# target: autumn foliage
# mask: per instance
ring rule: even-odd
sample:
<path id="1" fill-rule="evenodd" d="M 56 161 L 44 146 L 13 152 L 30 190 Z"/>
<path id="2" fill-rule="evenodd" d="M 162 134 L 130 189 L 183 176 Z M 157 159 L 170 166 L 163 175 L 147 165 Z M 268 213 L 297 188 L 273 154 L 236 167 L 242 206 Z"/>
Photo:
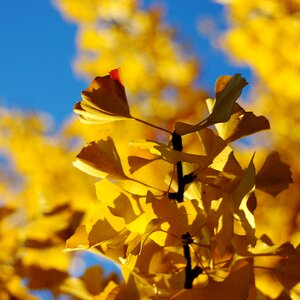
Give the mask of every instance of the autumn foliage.
<path id="1" fill-rule="evenodd" d="M 299 169 L 294 163 L 296 159 L 297 138 L 288 140 L 289 149 L 279 143 L 285 136 L 285 119 L 274 126 L 276 137 L 271 150 L 241 146 L 244 138 L 271 128 L 267 117 L 257 115 L 240 101 L 246 85 L 253 87 L 241 74 L 223 75 L 216 79 L 212 96 L 195 85 L 198 61 L 174 39 L 173 29 L 164 23 L 160 8 L 142 9 L 137 1 L 56 0 L 56 4 L 63 14 L 78 25 L 78 55 L 75 62 L 76 70 L 87 76 L 90 82 L 78 102 L 74 99 L 75 118 L 68 120 L 58 132 L 52 133 L 45 117 L 1 109 L 0 128 L 1 171 L 0 176 L 1 203 L 0 210 L 0 299 L 39 299 L 45 289 L 53 298 L 90 299 L 300 299 L 300 256 L 296 217 L 300 206 L 298 177 Z M 237 57 L 247 60 L 257 72 L 259 88 L 255 95 L 265 103 L 282 95 L 291 106 L 298 92 L 281 89 L 276 78 L 268 76 L 273 70 L 269 64 L 255 60 L 250 51 L 242 51 L 246 41 L 250 50 L 258 29 L 263 28 L 271 36 L 269 23 L 276 24 L 275 30 L 290 30 L 283 26 L 278 17 L 283 15 L 294 26 L 299 6 L 287 0 L 275 6 L 275 1 L 245 2 L 219 0 L 229 9 L 231 27 L 222 43 Z M 267 62 L 274 50 L 266 55 L 268 47 L 276 44 L 276 35 L 266 39 L 258 35 L 255 44 L 256 51 L 263 62 Z M 281 116 L 275 106 L 269 104 L 271 121 Z M 280 69 L 280 80 L 292 78 Z"/>
<path id="2" fill-rule="evenodd" d="M 256 237 L 254 212 L 256 207 L 255 189 L 259 189 L 276 197 L 292 181 L 289 167 L 281 161 L 277 152 L 270 153 L 259 171 L 255 170 L 253 153 L 245 169 L 239 164 L 229 143 L 245 136 L 270 127 L 265 118 L 243 110 L 236 102 L 247 82 L 238 74 L 233 76 L 222 76 L 215 82 L 215 99 L 207 99 L 210 113 L 205 119 L 194 125 L 176 121 L 173 132 L 148 123 L 149 129 L 168 133 L 163 142 L 147 139 L 136 139 L 130 142 L 129 149 L 123 150 L 119 154 L 112 135 L 100 140 L 88 143 L 75 158 L 74 165 L 88 174 L 102 178 L 96 185 L 97 200 L 91 217 L 87 223 L 81 225 L 67 242 L 67 251 L 94 248 L 120 265 L 125 282 L 121 285 L 111 284 L 99 295 L 123 299 L 163 298 L 176 299 L 190 298 L 220 299 L 226 295 L 239 299 L 255 298 L 259 288 L 264 286 L 265 275 L 281 284 L 283 290 L 287 290 L 295 284 L 295 271 L 290 270 L 291 279 L 282 274 L 299 261 L 299 252 L 289 243 L 274 245 L 266 235 Z M 123 84 L 120 79 L 118 70 L 113 70 L 110 75 L 96 78 L 82 94 L 82 101 L 75 105 L 75 111 L 84 122 L 114 122 L 125 118 L 140 121 L 131 116 Z M 144 170 L 153 168 L 161 174 L 149 178 L 149 172 Z M 188 143 L 184 142 L 183 135 L 193 135 Z M 210 129 L 211 124 L 218 126 L 216 131 Z M 159 132 L 153 135 L 159 137 Z"/>

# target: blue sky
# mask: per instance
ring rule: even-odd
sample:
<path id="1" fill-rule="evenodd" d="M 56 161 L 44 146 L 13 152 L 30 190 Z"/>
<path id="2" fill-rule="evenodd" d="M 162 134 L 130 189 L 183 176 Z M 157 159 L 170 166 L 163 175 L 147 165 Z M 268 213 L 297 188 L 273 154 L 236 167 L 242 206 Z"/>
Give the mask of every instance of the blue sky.
<path id="1" fill-rule="evenodd" d="M 52 115 L 58 125 L 71 114 L 74 103 L 80 98 L 80 92 L 89 84 L 74 74 L 71 64 L 76 52 L 75 40 L 76 28 L 74 24 L 65 22 L 58 11 L 53 6 L 50 0 L 0 0 L 0 36 L 1 40 L 0 55 L 0 106 L 6 106 L 12 108 L 18 108 L 28 111 L 37 111 L 47 112 Z M 250 74 L 249 70 L 232 65 L 223 53 L 212 48 L 209 41 L 197 31 L 196 24 L 200 17 L 213 17 L 219 28 L 225 29 L 225 18 L 221 6 L 208 0 L 190 0 L 186 1 L 180 0 L 163 0 L 155 2 L 166 5 L 166 21 L 176 27 L 179 33 L 179 38 L 188 43 L 201 60 L 202 67 L 200 79 L 200 84 L 207 87 L 213 88 L 215 78 L 223 74 L 232 74 L 240 72 L 249 80 Z M 155 1 L 144 0 L 145 7 Z"/>

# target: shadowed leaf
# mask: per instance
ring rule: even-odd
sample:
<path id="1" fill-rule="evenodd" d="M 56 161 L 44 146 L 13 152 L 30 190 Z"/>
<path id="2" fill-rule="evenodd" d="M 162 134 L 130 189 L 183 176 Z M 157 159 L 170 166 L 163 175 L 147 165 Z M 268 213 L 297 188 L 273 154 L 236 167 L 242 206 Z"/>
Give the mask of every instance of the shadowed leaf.
<path id="1" fill-rule="evenodd" d="M 280 157 L 278 153 L 274 151 L 269 154 L 265 161 L 263 165 L 257 174 L 255 180 L 256 188 L 274 196 L 274 197 L 284 190 L 288 188 L 289 184 L 293 182 L 292 179 L 292 174 L 288 165 L 281 161 Z"/>
<path id="2" fill-rule="evenodd" d="M 208 117 L 199 123 L 195 125 L 191 125 L 186 123 L 180 122 L 175 123 L 175 130 L 178 135 L 183 135 L 194 132 L 198 131 L 214 124 L 228 121 L 232 112 L 232 109 L 235 102 L 241 94 L 242 90 L 247 84 L 246 80 L 239 74 L 235 74 L 234 76 L 229 76 L 225 75 L 218 78 L 215 85 L 215 93 L 216 97 L 214 101 L 212 99 L 208 99 L 208 101 L 213 102 L 213 107 L 211 113 Z"/>
<path id="3" fill-rule="evenodd" d="M 128 156 L 128 161 L 130 168 L 129 170 L 132 175 L 135 171 L 136 171 L 150 163 L 160 158 L 161 157 L 156 157 L 152 159 L 148 159 L 136 156 Z"/>
<path id="4" fill-rule="evenodd" d="M 246 112 L 239 104 L 235 103 L 233 107 L 232 113 L 228 122 L 216 125 L 218 129 L 220 135 L 226 142 L 230 142 L 255 133 L 264 130 L 270 129 L 270 125 L 268 120 L 263 116 L 257 116 L 252 113 L 254 112 Z"/>
<path id="5" fill-rule="evenodd" d="M 138 147 L 142 149 L 149 149 L 149 151 L 153 154 L 161 156 L 162 159 L 172 164 L 175 164 L 180 161 L 185 162 L 193 163 L 205 166 L 209 165 L 210 161 L 209 157 L 207 156 L 192 154 L 187 153 L 180 151 L 175 150 L 166 145 L 165 144 L 154 141 L 148 140 L 136 140 L 130 143 L 133 146 Z"/>

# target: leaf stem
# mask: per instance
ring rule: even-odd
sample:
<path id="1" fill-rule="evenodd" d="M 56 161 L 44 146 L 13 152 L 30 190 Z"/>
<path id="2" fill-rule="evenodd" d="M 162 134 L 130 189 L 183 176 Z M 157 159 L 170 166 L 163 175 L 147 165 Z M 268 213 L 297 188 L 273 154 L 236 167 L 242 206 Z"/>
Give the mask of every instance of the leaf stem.
<path id="1" fill-rule="evenodd" d="M 169 133 L 167 134 L 172 134 L 172 132 L 168 130 L 163 128 L 147 122 L 138 118 L 134 117 L 133 118 L 133 119 L 146 125 L 160 130 Z"/>

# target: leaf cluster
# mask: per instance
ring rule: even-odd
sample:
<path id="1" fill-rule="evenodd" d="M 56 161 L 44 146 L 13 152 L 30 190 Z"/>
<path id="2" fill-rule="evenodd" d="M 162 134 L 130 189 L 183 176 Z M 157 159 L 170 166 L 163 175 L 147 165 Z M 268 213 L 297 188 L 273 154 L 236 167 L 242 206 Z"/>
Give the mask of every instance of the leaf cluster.
<path id="1" fill-rule="evenodd" d="M 119 299 L 165 298 L 176 299 L 186 298 L 223 299 L 225 293 L 229 298 L 240 299 L 253 298 L 261 294 L 260 283 L 266 275 L 275 279 L 281 287 L 281 292 L 287 294 L 299 280 L 290 265 L 299 262 L 299 252 L 289 243 L 275 246 L 267 236 L 256 237 L 255 230 L 256 191 L 260 190 L 273 196 L 279 195 L 291 182 L 291 173 L 288 166 L 280 160 L 278 153 L 272 152 L 257 172 L 255 167 L 253 154 L 245 168 L 240 165 L 231 146 L 233 141 L 262 130 L 270 129 L 266 118 L 246 111 L 236 102 L 247 82 L 240 74 L 218 77 L 215 87 L 215 98 L 207 100 L 210 115 L 195 125 L 177 121 L 172 132 L 134 117 L 130 112 L 124 86 L 120 78 L 119 70 L 113 70 L 109 75 L 96 78 L 82 94 L 82 101 L 75 105 L 75 111 L 84 122 L 98 123 L 119 121 L 125 118 L 130 122 L 141 122 L 149 126 L 149 130 L 160 130 L 169 134 L 169 138 L 163 141 L 144 139 L 129 141 L 128 149 L 134 147 L 140 155 L 127 155 L 127 150 L 118 151 L 113 136 L 86 144 L 76 158 L 73 164 L 86 173 L 102 179 L 96 183 L 97 199 L 93 203 L 90 218 L 78 228 L 66 245 L 68 251 L 92 248 L 119 264 L 124 278 L 124 284 L 117 286 L 108 286 L 103 293 L 109 297 Z M 148 168 L 159 175 L 149 183 Z M 283 278 L 281 269 L 291 274 L 291 279 Z M 185 143 L 185 136 L 190 136 L 193 147 Z M 198 150 L 191 153 L 188 148 Z"/>

